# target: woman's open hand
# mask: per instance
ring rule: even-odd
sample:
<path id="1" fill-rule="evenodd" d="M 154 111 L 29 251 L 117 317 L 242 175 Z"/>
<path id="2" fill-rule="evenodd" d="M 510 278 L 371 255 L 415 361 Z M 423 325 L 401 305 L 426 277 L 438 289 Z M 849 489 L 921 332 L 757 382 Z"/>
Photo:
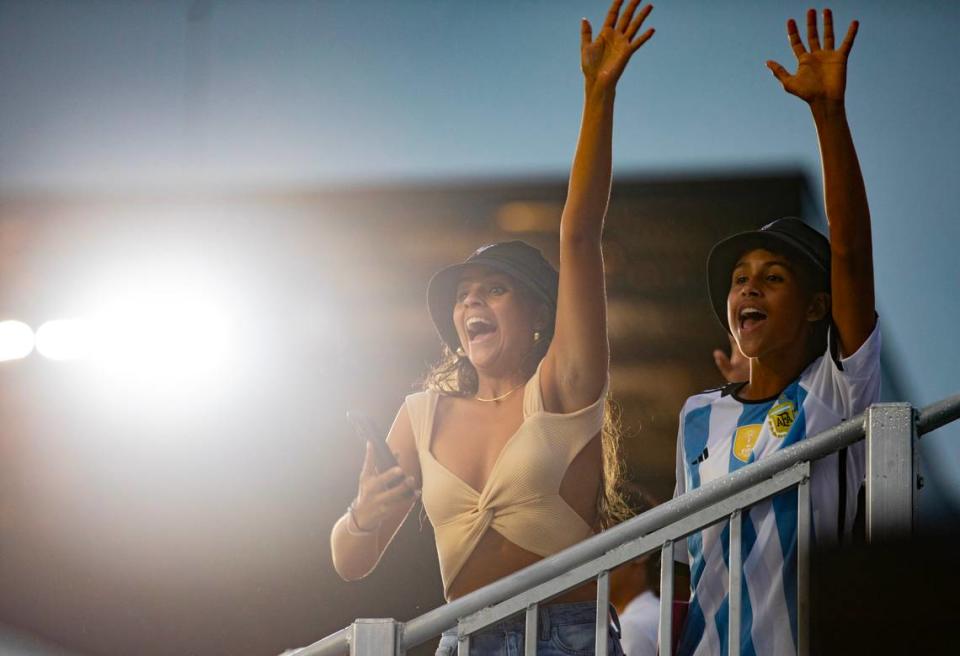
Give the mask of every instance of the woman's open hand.
<path id="1" fill-rule="evenodd" d="M 816 11 L 812 9 L 807 12 L 807 36 L 809 51 L 804 46 L 795 21 L 791 18 L 787 24 L 787 34 L 792 49 L 798 60 L 797 72 L 791 75 L 783 66 L 774 61 L 766 61 L 767 66 L 782 84 L 785 90 L 811 104 L 820 102 L 843 103 L 845 91 L 847 60 L 858 30 L 858 21 L 851 22 L 843 41 L 837 49 L 834 45 L 833 16 L 830 9 L 824 9 L 823 14 L 824 39 L 821 47 L 818 31 Z"/>
<path id="2" fill-rule="evenodd" d="M 588 84 L 597 84 L 611 88 L 615 86 L 633 53 L 643 45 L 654 34 L 654 29 L 648 29 L 637 37 L 637 33 L 652 9 L 652 5 L 646 5 L 633 17 L 641 0 L 631 0 L 622 16 L 619 13 L 623 0 L 614 0 L 606 16 L 603 27 L 595 40 L 593 39 L 592 28 L 588 20 L 584 18 L 581 23 L 581 64 L 584 75 Z"/>

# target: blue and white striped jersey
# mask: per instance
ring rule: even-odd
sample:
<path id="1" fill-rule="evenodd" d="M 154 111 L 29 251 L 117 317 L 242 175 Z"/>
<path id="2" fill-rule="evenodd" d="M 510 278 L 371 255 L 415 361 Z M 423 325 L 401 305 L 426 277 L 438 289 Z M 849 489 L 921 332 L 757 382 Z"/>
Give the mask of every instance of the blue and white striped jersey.
<path id="1" fill-rule="evenodd" d="M 680 414 L 675 497 L 857 415 L 879 399 L 880 377 L 880 328 L 876 328 L 866 342 L 851 357 L 835 361 L 829 352 L 816 360 L 777 397 L 760 401 L 739 400 L 734 385 L 688 398 Z M 796 548 L 797 492 L 793 489 L 752 507 L 743 517 L 742 533 L 743 613 L 741 620 L 741 654 L 796 655 L 797 627 L 796 596 Z M 687 552 L 691 578 L 691 601 L 678 652 L 681 656 L 727 654 L 728 522 L 723 522 L 687 537 Z M 813 538 L 819 546 L 836 540 L 840 525 L 840 465 L 837 453 L 812 464 L 811 495 Z M 864 479 L 864 445 L 862 441 L 847 450 L 843 530 L 849 533 L 855 516 L 858 491 Z"/>

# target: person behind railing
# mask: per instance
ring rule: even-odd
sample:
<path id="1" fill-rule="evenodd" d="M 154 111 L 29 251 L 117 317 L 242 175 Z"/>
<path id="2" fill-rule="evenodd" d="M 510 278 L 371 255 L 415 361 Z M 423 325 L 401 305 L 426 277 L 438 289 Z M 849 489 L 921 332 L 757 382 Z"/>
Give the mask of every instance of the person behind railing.
<path id="1" fill-rule="evenodd" d="M 652 552 L 625 564 L 610 572 L 610 600 L 619 615 L 622 647 L 627 656 L 657 656 L 660 596 L 660 558 L 658 552 Z M 623 486 L 625 500 L 634 514 L 640 515 L 657 505 L 657 501 L 636 483 L 626 482 Z"/>
<path id="2" fill-rule="evenodd" d="M 621 14 L 622 0 L 615 0 L 596 39 L 587 20 L 581 23 L 581 63 L 585 81 L 583 118 L 561 221 L 559 274 L 534 247 L 515 241 L 481 247 L 463 263 L 443 269 L 431 279 L 428 289 L 428 308 L 449 356 L 431 373 L 426 391 L 407 397 L 389 432 L 388 443 L 397 456 L 400 467 L 377 473 L 369 447 L 360 477 L 358 496 L 331 531 L 334 568 L 345 579 L 360 579 L 373 569 L 422 489 L 423 505 L 435 531 L 445 598 L 456 599 L 591 536 L 615 515 L 614 477 L 604 467 L 615 463 L 611 433 L 604 430 L 609 360 L 601 234 L 610 192 L 613 110 L 616 84 L 633 53 L 653 35 L 653 29 L 639 31 L 651 8 L 633 0 Z M 541 608 L 537 654 L 594 653 L 596 585 L 591 583 L 561 595 Z M 501 653 L 506 648 L 522 651 L 523 618 L 502 623 L 471 637 L 471 654 Z M 457 649 L 456 633 L 445 633 L 437 654 L 451 654 Z M 621 654 L 615 631 L 611 631 L 609 654 Z"/>
<path id="3" fill-rule="evenodd" d="M 865 190 L 847 119 L 844 100 L 848 57 L 859 25 L 854 20 L 839 47 L 835 47 L 831 11 L 823 10 L 824 39 L 821 46 L 815 10 L 807 14 L 807 48 L 803 43 L 793 20 L 787 22 L 787 35 L 799 65 L 794 75 L 772 60 L 766 63 L 787 92 L 804 100 L 811 110 L 820 146 L 829 241 L 795 217 L 776 220 L 759 230 L 735 235 L 719 242 L 708 256 L 708 285 L 714 312 L 749 362 L 749 379 L 688 398 L 681 412 L 677 448 L 677 496 L 857 415 L 878 400 L 880 338 L 875 311 L 870 220 Z M 798 635 L 796 566 L 797 550 L 797 491 L 793 490 L 753 506 L 742 514 L 742 573 L 741 654 L 796 654 Z M 688 536 L 686 555 L 690 565 L 691 599 L 678 650 L 680 654 L 727 654 L 728 590 L 728 526 L 724 522 Z M 818 545 L 833 543 L 852 529 L 858 489 L 864 478 L 864 447 L 862 443 L 813 463 L 811 485 L 813 535 Z"/>

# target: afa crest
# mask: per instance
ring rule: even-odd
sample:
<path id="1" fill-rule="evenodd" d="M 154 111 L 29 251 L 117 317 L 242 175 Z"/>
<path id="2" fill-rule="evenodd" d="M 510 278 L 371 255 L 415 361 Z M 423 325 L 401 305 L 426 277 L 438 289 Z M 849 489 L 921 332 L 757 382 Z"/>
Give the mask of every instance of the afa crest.
<path id="1" fill-rule="evenodd" d="M 788 400 L 783 400 L 773 406 L 768 414 L 767 419 L 771 432 L 775 437 L 780 438 L 786 437 L 796 418 L 796 407 L 794 403 Z"/>
<path id="2" fill-rule="evenodd" d="M 733 455 L 739 460 L 743 462 L 748 462 L 762 430 L 762 424 L 743 425 L 737 429 L 734 437 L 733 450 Z"/>

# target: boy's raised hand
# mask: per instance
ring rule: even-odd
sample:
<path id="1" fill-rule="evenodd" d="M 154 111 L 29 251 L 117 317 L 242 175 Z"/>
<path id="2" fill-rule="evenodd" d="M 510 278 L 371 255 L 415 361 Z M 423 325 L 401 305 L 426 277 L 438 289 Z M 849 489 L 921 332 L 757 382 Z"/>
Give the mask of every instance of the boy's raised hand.
<path id="1" fill-rule="evenodd" d="M 797 72 L 791 75 L 783 66 L 774 61 L 767 61 L 766 65 L 782 84 L 785 90 L 811 104 L 819 102 L 843 103 L 845 93 L 847 60 L 858 30 L 859 21 L 852 21 L 840 46 L 835 49 L 832 13 L 830 9 L 823 9 L 823 43 L 821 47 L 817 24 L 816 10 L 810 9 L 807 13 L 807 38 L 809 49 L 805 48 L 795 21 L 791 18 L 787 23 L 787 34 L 792 49 L 798 60 Z"/>
<path id="2" fill-rule="evenodd" d="M 623 0 L 614 0 L 606 16 L 603 27 L 595 40 L 593 39 L 592 28 L 588 20 L 584 18 L 581 22 L 581 64 L 584 75 L 588 84 L 598 84 L 609 87 L 614 87 L 634 52 L 642 46 L 654 34 L 654 29 L 648 29 L 637 37 L 637 33 L 653 7 L 649 4 L 645 6 L 633 17 L 641 0 L 631 0 L 623 14 L 619 15 Z"/>
<path id="3" fill-rule="evenodd" d="M 730 345 L 730 353 L 729 357 L 722 349 L 717 349 L 713 351 L 714 360 L 718 370 L 728 383 L 734 383 L 748 381 L 750 377 L 750 360 L 744 356 L 732 335 L 728 334 Z"/>

